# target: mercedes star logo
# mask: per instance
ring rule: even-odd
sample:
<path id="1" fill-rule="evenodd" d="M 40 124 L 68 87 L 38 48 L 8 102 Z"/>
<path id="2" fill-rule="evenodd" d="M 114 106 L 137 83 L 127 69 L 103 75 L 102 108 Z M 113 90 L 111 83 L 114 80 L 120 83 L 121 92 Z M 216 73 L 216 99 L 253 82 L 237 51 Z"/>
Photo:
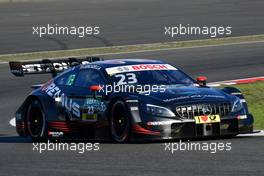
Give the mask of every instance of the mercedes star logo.
<path id="1" fill-rule="evenodd" d="M 203 116 L 204 115 L 211 115 L 212 113 L 212 109 L 211 105 L 207 104 L 204 104 L 202 107 Z"/>

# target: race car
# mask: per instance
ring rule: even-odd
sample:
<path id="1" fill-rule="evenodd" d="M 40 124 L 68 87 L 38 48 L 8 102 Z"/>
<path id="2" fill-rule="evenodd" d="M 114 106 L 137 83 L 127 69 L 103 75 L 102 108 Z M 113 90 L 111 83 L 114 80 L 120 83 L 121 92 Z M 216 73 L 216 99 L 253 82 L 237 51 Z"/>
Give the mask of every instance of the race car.
<path id="1" fill-rule="evenodd" d="M 200 76 L 195 80 L 173 65 L 160 60 L 132 59 L 103 60 L 95 57 L 88 57 L 84 58 L 75 58 L 21 62 L 9 62 L 11 72 L 16 76 L 24 76 L 30 74 L 42 74 L 51 73 L 53 78 L 42 85 L 33 85 L 34 89 L 15 113 L 17 133 L 21 136 L 30 136 L 36 141 L 58 138 L 64 139 L 113 140 L 117 142 L 125 142 L 133 140 L 162 140 L 169 139 L 232 136 L 243 133 L 253 133 L 253 116 L 249 113 L 246 101 L 239 90 L 231 87 L 221 88 L 209 87 L 206 83 L 206 77 Z"/>

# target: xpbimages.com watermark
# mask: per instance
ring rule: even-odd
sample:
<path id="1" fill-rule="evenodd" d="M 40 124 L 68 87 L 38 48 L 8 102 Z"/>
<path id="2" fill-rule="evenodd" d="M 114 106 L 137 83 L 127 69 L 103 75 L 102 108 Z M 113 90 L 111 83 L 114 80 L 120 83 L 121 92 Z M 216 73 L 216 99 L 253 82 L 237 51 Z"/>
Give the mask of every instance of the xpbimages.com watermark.
<path id="1" fill-rule="evenodd" d="M 180 25 L 172 26 L 165 26 L 164 29 L 164 34 L 172 38 L 181 36 L 186 35 L 200 35 L 207 36 L 213 38 L 223 36 L 228 36 L 232 34 L 232 27 L 230 26 L 195 26 L 188 24 L 187 25 L 179 24 Z"/>
<path id="2" fill-rule="evenodd" d="M 33 146 L 32 150 L 41 153 L 39 154 L 49 151 L 69 151 L 76 152 L 80 154 L 82 154 L 88 151 L 99 151 L 100 149 L 100 144 L 98 143 L 56 143 L 50 142 L 48 139 L 47 143 L 33 143 L 32 142 Z"/>
<path id="3" fill-rule="evenodd" d="M 158 93 L 156 92 L 163 93 L 166 91 L 167 86 L 165 85 L 141 85 L 139 84 L 135 85 L 125 84 L 119 85 L 115 83 L 112 85 L 99 85 L 100 89 L 99 92 L 106 94 L 104 95 L 108 95 L 111 93 L 121 93 L 119 92 L 126 93 L 138 93 L 148 95 L 153 92 L 154 93 Z"/>
<path id="4" fill-rule="evenodd" d="M 201 151 L 208 152 L 213 154 L 218 152 L 221 151 L 230 151 L 232 150 L 232 146 L 230 142 L 225 143 L 223 142 L 194 142 L 186 141 L 188 142 L 183 142 L 180 140 L 179 142 L 175 143 L 164 143 L 164 151 L 169 152 L 172 154 L 174 154 L 174 152 L 181 151 Z"/>
<path id="5" fill-rule="evenodd" d="M 32 34 L 36 36 L 41 37 L 50 35 L 61 35 L 76 36 L 80 38 L 81 38 L 92 35 L 99 35 L 100 33 L 100 27 L 98 26 L 65 26 L 56 24 L 52 25 L 53 24 L 46 24 L 48 25 L 38 26 L 33 26 L 32 29 Z"/>

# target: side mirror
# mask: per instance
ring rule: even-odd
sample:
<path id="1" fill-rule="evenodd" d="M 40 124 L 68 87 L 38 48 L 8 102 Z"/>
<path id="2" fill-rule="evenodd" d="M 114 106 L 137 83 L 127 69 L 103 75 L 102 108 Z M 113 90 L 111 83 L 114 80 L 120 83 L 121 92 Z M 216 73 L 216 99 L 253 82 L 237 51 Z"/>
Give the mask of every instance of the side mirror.
<path id="1" fill-rule="evenodd" d="M 197 82 L 200 86 L 206 86 L 207 77 L 203 76 L 200 76 L 196 78 Z"/>
<path id="2" fill-rule="evenodd" d="M 94 92 L 93 93 L 93 98 L 96 99 L 96 92 L 100 91 L 102 88 L 100 85 L 93 85 L 89 87 L 90 91 Z"/>
<path id="3" fill-rule="evenodd" d="M 93 85 L 89 87 L 90 89 L 90 91 L 95 92 L 97 92 L 101 90 L 103 88 L 99 85 Z"/>
<path id="4" fill-rule="evenodd" d="M 94 85 L 90 86 L 90 91 L 95 92 L 97 92 L 102 89 L 102 87 L 98 85 Z"/>

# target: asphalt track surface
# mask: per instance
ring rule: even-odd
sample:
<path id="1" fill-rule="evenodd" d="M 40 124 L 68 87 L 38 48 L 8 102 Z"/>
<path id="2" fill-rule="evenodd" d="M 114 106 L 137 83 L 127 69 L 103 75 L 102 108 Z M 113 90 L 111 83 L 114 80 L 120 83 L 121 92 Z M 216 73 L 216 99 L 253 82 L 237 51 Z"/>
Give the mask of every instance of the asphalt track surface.
<path id="1" fill-rule="evenodd" d="M 263 168 L 264 158 L 263 147 L 264 149 L 263 136 L 253 137 L 240 137 L 229 139 L 198 141 L 192 141 L 201 143 L 204 142 L 212 143 L 219 142 L 232 142 L 232 151 L 218 151 L 214 154 L 204 151 L 177 151 L 172 154 L 167 150 L 165 152 L 165 145 L 159 142 L 155 143 L 138 143 L 128 144 L 100 143 L 100 151 L 86 151 L 83 155 L 73 151 L 47 151 L 41 154 L 32 150 L 33 146 L 30 139 L 17 137 L 14 127 L 9 126 L 9 120 L 14 116 L 14 112 L 29 92 L 31 84 L 41 83 L 47 80 L 49 76 L 43 75 L 20 78 L 16 78 L 11 75 L 6 64 L 0 64 L 0 110 L 1 114 L 0 133 L 0 175 L 35 175 L 39 176 L 46 175 L 132 175 L 235 175 L 264 175 Z M 162 58 L 176 65 L 192 75 L 195 76 L 202 74 L 207 75 L 210 81 L 217 81 L 247 77 L 264 76 L 264 61 L 263 57 L 264 53 L 264 43 L 247 44 L 213 47 L 207 47 L 192 49 L 185 49 L 165 51 L 105 56 L 103 58 Z"/>
<path id="2" fill-rule="evenodd" d="M 183 0 L 116 0 L 55 0 L 41 0 L 41 2 L 29 3 L 0 3 L 0 54 L 46 50 L 60 50 L 78 48 L 119 45 L 184 40 L 203 38 L 203 36 L 182 36 L 171 39 L 170 37 L 164 35 L 164 26 L 176 26 L 180 24 L 196 26 L 232 26 L 232 36 L 236 36 L 258 34 L 262 34 L 264 30 L 264 13 L 263 9 L 264 5 L 264 0 Z M 100 35 L 81 38 L 68 36 L 48 36 L 40 38 L 33 34 L 32 26 L 45 26 L 48 24 L 58 24 L 62 26 L 100 26 L 101 30 Z"/>

